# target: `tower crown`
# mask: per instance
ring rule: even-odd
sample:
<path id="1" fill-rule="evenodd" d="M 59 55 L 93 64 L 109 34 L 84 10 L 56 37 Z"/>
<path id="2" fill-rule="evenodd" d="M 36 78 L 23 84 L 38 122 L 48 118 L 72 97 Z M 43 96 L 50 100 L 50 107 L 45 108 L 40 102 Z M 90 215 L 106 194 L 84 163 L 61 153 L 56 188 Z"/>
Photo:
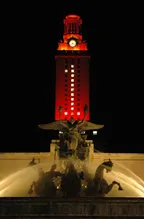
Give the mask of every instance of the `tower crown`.
<path id="1" fill-rule="evenodd" d="M 70 14 L 72 15 L 67 15 L 64 20 L 64 26 L 63 41 L 61 42 L 59 42 L 58 49 L 56 50 L 64 50 L 69 51 L 67 50 L 74 51 L 87 51 L 87 45 L 85 41 L 84 43 L 82 39 L 81 28 L 82 20 L 79 15 Z"/>
<path id="2" fill-rule="evenodd" d="M 68 15 L 64 20 L 64 35 L 67 34 L 81 34 L 81 29 L 82 19 L 81 21 L 80 16 L 76 15 Z"/>

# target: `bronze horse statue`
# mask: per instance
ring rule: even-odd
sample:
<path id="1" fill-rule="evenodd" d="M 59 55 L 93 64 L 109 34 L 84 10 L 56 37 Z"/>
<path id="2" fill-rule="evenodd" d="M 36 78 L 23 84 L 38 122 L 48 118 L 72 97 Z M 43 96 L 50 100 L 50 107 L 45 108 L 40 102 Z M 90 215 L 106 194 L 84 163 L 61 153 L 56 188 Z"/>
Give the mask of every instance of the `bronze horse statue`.
<path id="1" fill-rule="evenodd" d="M 64 197 L 74 197 L 79 195 L 81 190 L 81 179 L 83 176 L 83 174 L 82 173 L 78 174 L 74 166 L 71 162 L 68 162 L 65 171 L 65 173 L 61 173 L 57 171 L 55 171 L 56 165 L 52 165 L 52 166 L 49 172 L 43 173 L 45 172 L 41 169 L 39 169 L 39 176 L 38 180 L 33 182 L 28 192 L 29 195 L 35 193 L 35 195 L 40 197 L 57 196 L 57 191 L 60 191 Z M 60 185 L 56 186 L 56 184 L 57 184 L 55 181 L 59 181 L 58 183 Z M 60 177 L 62 179 L 60 180 L 59 179 Z M 54 180 L 57 178 L 58 180 Z"/>
<path id="2" fill-rule="evenodd" d="M 39 176 L 38 180 L 33 182 L 29 189 L 28 194 L 31 195 L 33 193 L 37 194 L 35 195 L 38 196 L 43 197 L 52 196 L 56 196 L 56 192 L 57 190 L 56 186 L 54 182 L 54 178 L 59 177 L 57 176 L 62 176 L 61 172 L 55 171 L 56 167 L 55 163 L 51 168 L 50 171 L 45 173 L 40 167 L 38 174 L 39 174 Z"/>
<path id="3" fill-rule="evenodd" d="M 106 161 L 99 165 L 97 169 L 96 170 L 94 178 L 92 180 L 91 178 L 85 170 L 85 176 L 87 183 L 87 188 L 85 190 L 85 195 L 89 196 L 102 197 L 103 197 L 111 191 L 114 185 L 118 185 L 118 190 L 123 190 L 119 182 L 115 181 L 114 181 L 110 184 L 108 184 L 106 180 L 104 178 L 104 171 L 105 169 L 107 173 L 111 171 L 113 166 L 113 164 L 111 160 L 109 159 L 110 160 Z"/>

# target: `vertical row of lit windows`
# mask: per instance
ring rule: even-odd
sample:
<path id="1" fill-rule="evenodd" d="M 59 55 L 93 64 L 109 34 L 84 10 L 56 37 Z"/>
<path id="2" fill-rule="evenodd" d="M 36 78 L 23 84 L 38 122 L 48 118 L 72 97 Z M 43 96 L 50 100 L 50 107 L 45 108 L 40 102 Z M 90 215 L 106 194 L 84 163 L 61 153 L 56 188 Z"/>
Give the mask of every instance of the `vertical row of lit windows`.
<path id="1" fill-rule="evenodd" d="M 68 61 L 69 60 L 65 59 L 65 64 L 64 62 L 65 66 L 64 70 L 65 74 L 65 78 L 69 77 L 68 76 L 67 72 L 68 74 Z M 68 115 L 67 108 L 65 108 L 65 110 L 64 115 Z M 65 80 L 65 87 L 69 86 L 67 84 L 67 80 Z M 65 100 L 67 103 L 67 97 L 67 93 L 65 93 L 66 98 L 65 99 Z M 65 91 L 68 91 L 68 88 L 66 88 Z M 67 105 L 67 104 L 66 102 L 65 105 L 66 107 Z"/>
<path id="2" fill-rule="evenodd" d="M 71 65 L 71 111 L 74 111 L 74 65 Z M 71 115 L 73 115 L 73 112 L 71 112 Z"/>
<path id="3" fill-rule="evenodd" d="M 74 109 L 76 106 L 74 106 L 75 94 L 75 90 L 76 88 L 77 95 L 77 106 L 81 106 L 80 105 L 80 102 L 79 104 L 80 98 L 78 98 L 79 95 L 80 97 L 80 88 L 79 90 L 80 86 L 80 61 L 78 58 L 77 69 L 77 74 L 78 72 L 77 77 L 78 77 L 77 80 L 77 84 L 76 84 L 77 86 L 75 87 L 75 79 L 76 81 L 75 74 L 75 68 L 76 66 L 74 65 L 74 61 L 72 58 L 70 68 L 70 73 L 69 71 L 68 68 L 68 59 L 65 59 L 65 66 L 64 70 L 65 74 L 65 91 L 68 91 L 68 83 L 67 85 L 68 80 L 67 80 L 69 76 L 67 75 L 70 75 L 70 89 L 69 87 L 70 91 L 70 101 L 71 115 L 74 115 Z M 66 106 L 67 106 L 67 98 L 68 94 L 66 92 L 65 94 L 65 98 L 66 96 L 65 101 L 66 101 L 65 106 Z M 67 109 L 68 111 L 67 107 L 65 109 L 64 115 L 68 115 Z M 77 115 L 80 115 L 80 111 L 79 113 L 80 108 L 77 108 L 78 112 L 77 111 Z M 68 73 L 68 71 L 70 74 L 66 74 Z"/>

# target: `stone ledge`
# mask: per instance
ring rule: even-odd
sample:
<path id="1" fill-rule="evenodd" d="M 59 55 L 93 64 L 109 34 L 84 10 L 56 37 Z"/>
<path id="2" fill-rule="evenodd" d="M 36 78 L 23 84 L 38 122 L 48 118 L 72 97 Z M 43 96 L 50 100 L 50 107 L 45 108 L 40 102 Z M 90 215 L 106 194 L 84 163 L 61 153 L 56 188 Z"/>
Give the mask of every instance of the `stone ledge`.
<path id="1" fill-rule="evenodd" d="M 98 153 L 93 153 L 93 159 L 107 159 L 109 158 L 119 160 L 143 160 L 144 162 L 144 154 L 140 154 L 134 153 L 135 154 L 129 153 L 104 153 L 96 152 Z M 15 152 L 17 153 L 0 153 L 0 159 L 31 159 L 34 157 L 37 158 L 45 159 L 52 156 L 53 155 L 49 152 L 45 152 L 31 153 L 19 153 Z"/>
<path id="2" fill-rule="evenodd" d="M 41 217 L 56 218 L 72 217 L 76 218 L 85 217 L 87 218 L 92 217 L 101 218 L 108 217 L 112 218 L 120 216 L 139 216 L 139 217 L 144 215 L 144 198 L 90 198 L 77 198 L 73 199 L 59 198 L 0 198 L 0 216 L 11 217 L 11 218 L 18 217 L 24 217 L 28 218 L 32 217 L 43 218 Z"/>

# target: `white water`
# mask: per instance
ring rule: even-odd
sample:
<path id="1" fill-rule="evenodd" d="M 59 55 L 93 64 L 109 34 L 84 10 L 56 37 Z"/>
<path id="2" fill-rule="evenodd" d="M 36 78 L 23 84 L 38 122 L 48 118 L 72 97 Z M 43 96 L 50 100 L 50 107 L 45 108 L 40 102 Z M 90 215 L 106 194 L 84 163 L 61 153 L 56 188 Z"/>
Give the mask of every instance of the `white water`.
<path id="1" fill-rule="evenodd" d="M 4 179 L 0 181 L 0 197 L 27 197 L 28 195 L 28 191 L 33 181 L 38 179 L 38 173 L 37 169 L 38 167 L 42 167 L 44 171 L 49 171 L 52 164 L 47 162 L 48 163 L 42 163 L 38 165 L 32 167 L 28 167 L 17 172 L 12 174 Z M 110 183 L 113 181 L 121 182 L 120 183 L 123 189 L 122 191 L 119 191 L 117 186 L 115 185 L 112 190 L 107 196 L 110 197 L 144 197 L 144 181 L 137 176 L 131 171 L 120 164 L 116 162 L 114 164 L 113 170 L 109 173 L 104 173 L 104 178 Z M 88 169 L 92 176 L 94 175 L 96 168 L 101 164 L 97 161 L 93 161 L 90 163 L 85 163 Z M 62 161 L 57 163 L 57 170 L 63 171 L 64 169 L 64 161 Z M 78 170 L 81 170 L 82 166 L 83 166 L 83 162 L 75 161 L 74 159 L 74 163 Z"/>

